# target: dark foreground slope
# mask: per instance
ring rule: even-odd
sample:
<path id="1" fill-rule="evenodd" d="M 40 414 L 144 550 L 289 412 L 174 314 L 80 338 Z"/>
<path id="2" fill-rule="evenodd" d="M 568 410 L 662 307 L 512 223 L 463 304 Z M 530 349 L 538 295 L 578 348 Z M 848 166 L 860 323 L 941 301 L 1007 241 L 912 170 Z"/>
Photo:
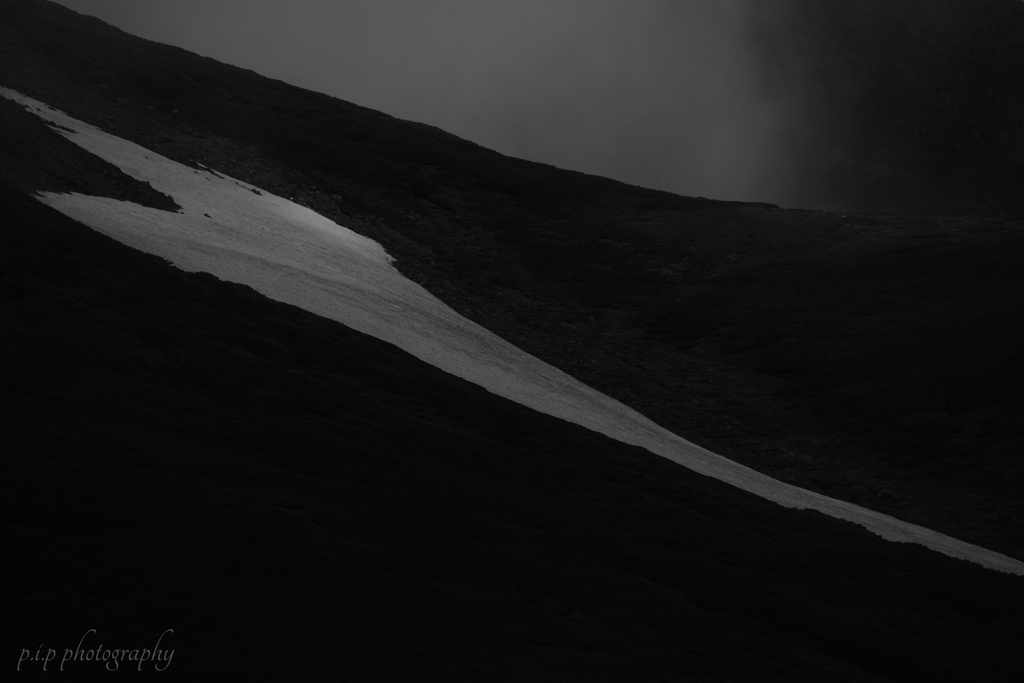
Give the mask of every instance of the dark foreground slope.
<path id="1" fill-rule="evenodd" d="M 1022 446 L 1024 442 L 1024 359 L 1017 340 L 1024 338 L 1022 221 L 1019 216 L 932 218 L 794 211 L 674 196 L 504 157 L 429 127 L 407 122 L 131 36 L 45 1 L 11 0 L 0 4 L 0 82 L 185 163 L 201 163 L 296 200 L 384 244 L 407 274 L 464 315 L 702 445 L 787 481 L 867 506 L 1024 558 Z M 94 174 L 55 173 L 42 178 L 32 169 L 54 158 L 36 137 L 17 135 L 18 186 L 107 191 Z M 69 157 L 64 167 L 81 168 L 82 160 Z"/>
<path id="2" fill-rule="evenodd" d="M 147 648 L 168 628 L 162 646 L 176 652 L 164 675 L 196 679 L 633 681 L 640 680 L 1014 680 L 1019 671 L 1024 582 L 916 547 L 885 542 L 857 528 L 810 512 L 788 511 L 643 452 L 495 397 L 376 340 L 207 275 L 185 273 L 80 226 L 5 185 L 0 206 L 0 381 L 4 395 L 3 545 L 8 562 L 3 599 L 6 665 L 13 666 L 23 650 L 75 648 L 84 635 L 86 647 Z M 62 675 L 101 679 L 113 675 L 93 663 L 74 663 Z M 40 673 L 41 662 L 26 662 L 24 677 Z"/>

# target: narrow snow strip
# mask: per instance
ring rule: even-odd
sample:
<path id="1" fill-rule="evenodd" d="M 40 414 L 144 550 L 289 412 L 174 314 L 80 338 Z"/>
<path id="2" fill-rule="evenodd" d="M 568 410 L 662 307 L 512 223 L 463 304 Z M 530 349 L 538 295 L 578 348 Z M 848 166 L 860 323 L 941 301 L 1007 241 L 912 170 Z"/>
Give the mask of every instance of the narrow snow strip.
<path id="1" fill-rule="evenodd" d="M 386 341 L 439 368 L 535 410 L 570 421 L 620 441 L 642 447 L 686 467 L 790 508 L 813 508 L 833 517 L 855 522 L 888 540 L 921 544 L 936 551 L 1005 572 L 1024 575 L 1024 562 L 873 511 L 782 483 L 682 439 L 634 411 L 531 356 L 455 312 L 418 285 L 406 279 L 391 264 L 392 259 L 380 245 L 300 205 L 221 174 L 189 168 L 142 147 L 106 133 L 17 92 L 0 88 L 1 94 L 55 125 L 68 139 L 175 199 L 183 210 L 175 214 L 117 200 L 77 194 L 43 193 L 39 199 L 67 216 L 134 248 L 164 257 L 184 270 L 208 272 L 222 279 L 248 285 L 272 299 L 290 303 Z"/>

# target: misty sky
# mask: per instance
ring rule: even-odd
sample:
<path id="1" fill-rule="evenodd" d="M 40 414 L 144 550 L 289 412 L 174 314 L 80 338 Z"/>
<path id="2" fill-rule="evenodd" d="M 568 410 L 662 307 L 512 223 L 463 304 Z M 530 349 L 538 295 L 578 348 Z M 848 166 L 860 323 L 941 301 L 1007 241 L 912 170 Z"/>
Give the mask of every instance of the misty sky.
<path id="1" fill-rule="evenodd" d="M 62 5 L 99 17 L 133 34 L 173 45 L 403 118 L 429 123 L 504 153 L 683 194 L 784 203 L 784 137 L 792 119 L 781 102 L 767 97 L 757 86 L 757 63 L 748 46 L 743 0 L 197 0 L 60 0 Z"/>

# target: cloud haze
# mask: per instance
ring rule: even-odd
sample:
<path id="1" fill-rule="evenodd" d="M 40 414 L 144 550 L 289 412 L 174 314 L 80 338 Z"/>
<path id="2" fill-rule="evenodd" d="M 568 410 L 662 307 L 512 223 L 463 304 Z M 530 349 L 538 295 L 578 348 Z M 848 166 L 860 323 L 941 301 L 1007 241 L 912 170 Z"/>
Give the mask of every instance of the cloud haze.
<path id="1" fill-rule="evenodd" d="M 437 0 L 431 3 L 412 0 L 175 0 L 61 0 L 67 7 L 97 16 L 132 33 L 170 44 L 404 118 L 429 123 L 504 153 L 688 195 L 783 202 L 788 195 L 785 144 L 793 118 L 782 101 L 768 97 L 758 86 L 758 65 L 749 44 L 746 0 Z"/>

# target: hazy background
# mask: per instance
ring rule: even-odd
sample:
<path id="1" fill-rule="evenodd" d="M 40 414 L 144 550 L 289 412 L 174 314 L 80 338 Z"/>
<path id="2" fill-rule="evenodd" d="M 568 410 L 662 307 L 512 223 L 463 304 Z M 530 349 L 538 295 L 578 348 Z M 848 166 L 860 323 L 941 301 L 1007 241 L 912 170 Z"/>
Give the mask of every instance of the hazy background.
<path id="1" fill-rule="evenodd" d="M 759 87 L 758 63 L 751 48 L 746 0 L 288 0 L 59 0 L 64 6 L 98 17 L 133 34 L 166 43 L 403 118 L 429 123 L 503 153 L 689 195 L 788 203 L 790 164 L 785 155 L 787 137 L 800 125 L 793 111 Z"/>

